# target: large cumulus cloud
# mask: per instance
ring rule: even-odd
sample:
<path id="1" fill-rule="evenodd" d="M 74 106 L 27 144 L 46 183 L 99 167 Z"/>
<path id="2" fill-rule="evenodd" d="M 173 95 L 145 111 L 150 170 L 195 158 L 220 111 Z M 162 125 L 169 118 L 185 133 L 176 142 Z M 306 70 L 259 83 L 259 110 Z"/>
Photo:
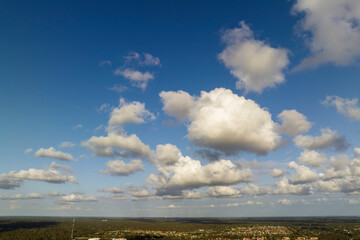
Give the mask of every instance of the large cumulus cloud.
<path id="1" fill-rule="evenodd" d="M 196 145 L 210 148 L 218 150 L 228 155 L 236 154 L 240 151 L 252 152 L 260 155 L 264 155 L 280 146 L 282 142 L 280 136 L 276 130 L 276 125 L 272 120 L 271 115 L 266 109 L 262 108 L 255 102 L 242 96 L 235 94 L 230 90 L 222 88 L 218 88 L 208 92 L 202 91 L 200 96 L 185 113 L 190 122 L 187 126 L 188 132 L 188 138 Z M 168 101 L 169 95 L 178 93 L 171 92 L 167 92 L 167 98 L 162 97 L 164 94 L 160 95 L 164 104 L 164 108 L 169 112 L 170 104 Z"/>

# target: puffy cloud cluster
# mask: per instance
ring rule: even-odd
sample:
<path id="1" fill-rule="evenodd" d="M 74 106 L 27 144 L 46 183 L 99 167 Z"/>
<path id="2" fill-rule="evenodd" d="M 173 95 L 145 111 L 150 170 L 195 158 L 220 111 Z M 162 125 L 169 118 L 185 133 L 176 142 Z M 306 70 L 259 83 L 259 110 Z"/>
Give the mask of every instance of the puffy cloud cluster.
<path id="1" fill-rule="evenodd" d="M 271 192 L 271 189 L 268 187 L 260 187 L 251 183 L 246 186 L 240 189 L 240 193 L 244 194 L 253 195 L 263 195 L 267 194 Z"/>
<path id="2" fill-rule="evenodd" d="M 286 199 L 282 199 L 278 201 L 280 204 L 285 205 L 291 205 L 294 203 L 290 200 Z"/>
<path id="3" fill-rule="evenodd" d="M 148 71 L 143 72 L 129 67 L 130 64 L 135 63 L 135 67 L 144 66 L 161 66 L 160 59 L 154 56 L 149 53 L 144 53 L 142 57 L 138 52 L 130 52 L 129 55 L 125 56 L 125 62 L 123 66 L 117 68 L 114 72 L 114 76 L 121 76 L 129 80 L 130 80 L 130 84 L 134 87 L 140 88 L 143 90 L 147 89 L 148 82 L 154 78 L 154 74 Z M 120 90 L 118 89 L 112 89 L 115 90 Z"/>
<path id="4" fill-rule="evenodd" d="M 334 156 L 329 159 L 330 164 L 321 175 L 321 179 L 314 185 L 318 190 L 323 191 L 337 191 L 347 193 L 360 193 L 360 182 L 359 178 L 360 174 L 360 159 L 356 157 L 352 159 L 347 155 L 340 155 Z M 356 148 L 354 151 L 356 152 Z"/>
<path id="5" fill-rule="evenodd" d="M 240 24 L 240 28 L 236 28 L 226 31 L 223 36 L 223 40 L 227 47 L 219 54 L 219 58 L 223 61 L 226 67 L 230 69 L 231 74 L 238 78 L 236 85 L 237 89 L 245 89 L 247 92 L 252 91 L 260 93 L 267 87 L 273 87 L 285 81 L 284 75 L 282 72 L 287 66 L 289 62 L 287 55 L 288 51 L 285 49 L 271 47 L 264 42 L 254 39 L 253 33 L 249 27 L 242 21 Z"/>
<path id="6" fill-rule="evenodd" d="M 241 196 L 239 190 L 236 190 L 235 188 L 228 186 L 214 186 L 216 187 L 211 187 L 207 189 L 207 194 L 212 197 L 224 197 L 237 196 Z"/>
<path id="7" fill-rule="evenodd" d="M 127 157 L 136 157 L 151 158 L 152 152 L 149 146 L 144 144 L 135 134 L 127 135 L 125 133 L 109 132 L 107 136 L 93 136 L 86 141 L 81 144 L 86 147 L 90 150 L 97 156 L 112 157 L 116 156 Z M 112 148 L 117 148 L 122 150 L 120 153 Z"/>
<path id="8" fill-rule="evenodd" d="M 49 147 L 48 149 L 42 148 L 40 148 L 36 153 L 35 151 L 35 156 L 38 157 L 44 157 L 53 158 L 66 161 L 73 161 L 74 159 L 72 155 L 68 153 L 66 153 L 59 151 L 55 151 L 57 150 L 53 147 Z"/>
<path id="9" fill-rule="evenodd" d="M 353 120 L 360 121 L 360 108 L 358 105 L 358 100 L 357 98 L 351 99 L 342 98 L 337 96 L 327 96 L 325 100 L 322 102 L 324 105 L 336 107 L 337 111 L 347 117 Z"/>
<path id="10" fill-rule="evenodd" d="M 126 124 L 133 123 L 139 124 L 144 123 L 147 119 L 154 120 L 155 118 L 154 114 L 153 114 L 145 108 L 145 104 L 140 102 L 134 101 L 130 103 L 126 103 L 125 99 L 121 98 L 119 106 L 115 108 L 112 110 L 108 125 L 109 125 L 109 128 L 122 126 Z"/>
<path id="11" fill-rule="evenodd" d="M 106 192 L 114 194 L 120 194 L 125 193 L 125 190 L 122 189 L 117 187 L 112 187 L 114 188 L 103 189 L 99 189 L 98 192 Z"/>
<path id="12" fill-rule="evenodd" d="M 251 100 L 235 94 L 230 90 L 222 88 L 218 88 L 208 92 L 202 91 L 200 97 L 195 101 L 193 99 L 183 112 L 190 121 L 187 126 L 188 132 L 188 138 L 196 145 L 210 148 L 221 151 L 227 155 L 236 154 L 240 151 L 245 151 L 263 155 L 279 147 L 282 143 L 280 135 L 276 132 L 276 124 L 271 120 L 271 115 L 266 109 L 262 108 L 255 102 Z M 179 92 L 162 92 L 161 96 L 164 106 L 165 112 L 175 116 L 171 111 L 175 111 L 180 105 L 180 101 L 171 105 L 168 101 L 172 102 L 174 96 L 179 96 Z M 181 95 L 186 95 L 182 92 Z"/>
<path id="13" fill-rule="evenodd" d="M 203 166 L 199 160 L 195 160 L 187 156 L 185 157 L 180 155 L 177 162 L 170 165 L 162 164 L 157 164 L 158 174 L 151 174 L 148 179 L 151 182 L 155 183 L 155 188 L 159 189 L 176 190 L 199 188 L 205 186 L 223 186 L 230 185 L 242 182 L 250 182 L 252 179 L 252 171 L 249 169 L 241 169 L 229 160 L 221 160 L 204 165 Z"/>
<path id="14" fill-rule="evenodd" d="M 143 57 L 137 52 L 131 52 L 126 56 L 124 56 L 127 65 L 133 61 L 135 61 L 137 64 L 149 66 L 161 66 L 160 60 L 159 58 L 154 56 L 149 53 L 145 53 L 144 52 Z"/>
<path id="15" fill-rule="evenodd" d="M 326 155 L 327 154 L 316 152 L 318 151 L 310 150 L 304 150 L 297 159 L 298 162 L 302 164 L 308 164 L 314 167 L 318 167 L 322 164 L 327 162 L 328 161 Z"/>
<path id="16" fill-rule="evenodd" d="M 284 171 L 283 171 L 280 169 L 276 168 L 274 169 L 270 172 L 270 176 L 275 177 L 273 178 L 278 178 L 283 176 L 285 174 Z"/>
<path id="17" fill-rule="evenodd" d="M 312 187 L 308 185 L 304 184 L 292 184 L 290 183 L 288 178 L 282 178 L 281 180 L 275 183 L 275 187 L 276 187 L 273 192 L 275 194 L 290 194 L 303 196 L 304 195 L 308 195 L 312 194 Z"/>
<path id="18" fill-rule="evenodd" d="M 132 160 L 128 163 L 126 163 L 122 160 L 112 160 L 114 161 L 109 161 L 105 164 L 109 167 L 108 168 L 107 170 L 100 170 L 101 173 L 110 175 L 121 176 L 127 176 L 135 173 L 139 171 L 144 171 L 144 167 L 141 160 Z"/>
<path id="19" fill-rule="evenodd" d="M 0 188 L 5 189 L 13 189 L 20 186 L 23 182 L 25 180 L 41 181 L 51 183 L 63 183 L 68 182 L 77 183 L 76 179 L 69 170 L 68 166 L 57 165 L 59 164 L 52 163 L 48 168 L 44 169 L 37 169 L 31 168 L 27 170 L 14 171 L 10 171 L 9 173 L 0 175 Z"/>
<path id="20" fill-rule="evenodd" d="M 307 120 L 306 116 L 300 113 L 295 110 L 283 110 L 278 116 L 282 123 L 283 124 L 279 125 L 277 129 L 279 133 L 281 133 L 286 134 L 290 136 L 294 136 L 298 134 L 306 132 L 311 128 L 312 124 L 311 122 L 307 121 Z"/>
<path id="21" fill-rule="evenodd" d="M 69 194 L 71 195 L 67 195 L 59 197 L 59 201 L 62 202 L 68 203 L 75 202 L 94 202 L 98 200 L 94 197 L 88 196 L 90 197 L 85 196 L 81 194 Z"/>
<path id="22" fill-rule="evenodd" d="M 138 123 L 136 124 L 144 123 L 148 119 L 155 119 L 155 116 L 151 112 L 146 109 L 144 104 L 137 102 L 126 103 L 124 99 L 120 99 L 120 105 L 112 110 L 107 129 L 108 135 L 106 136 L 93 136 L 88 140 L 83 142 L 82 145 L 92 151 L 97 156 L 112 157 L 116 156 L 127 157 L 140 157 L 150 159 L 153 154 L 149 146 L 144 144 L 135 134 L 127 135 L 121 127 L 125 124 L 132 123 Z M 114 148 L 119 148 L 121 152 L 116 151 Z"/>
<path id="23" fill-rule="evenodd" d="M 128 68 L 124 70 L 123 70 L 119 68 L 115 70 L 114 74 L 117 76 L 122 76 L 125 78 L 130 80 L 131 85 L 135 87 L 140 88 L 143 90 L 145 90 L 148 84 L 149 80 L 150 80 L 154 79 L 154 75 L 151 73 L 147 71 L 146 72 L 142 72 Z"/>
<path id="24" fill-rule="evenodd" d="M 23 195 L 19 194 L 11 196 L 6 196 L 0 195 L 0 200 L 22 200 L 39 199 L 43 199 L 44 197 L 44 196 L 38 193 L 28 193 L 30 194 Z"/>
<path id="25" fill-rule="evenodd" d="M 180 90 L 176 92 L 172 91 L 163 91 L 158 95 L 160 96 L 163 103 L 163 111 L 167 114 L 174 117 L 179 121 L 185 121 L 189 115 L 190 111 L 194 107 L 195 103 L 195 98 L 188 93 Z"/>
<path id="26" fill-rule="evenodd" d="M 138 200 L 149 199 L 147 198 L 155 196 L 156 192 L 157 191 L 151 191 L 147 189 L 144 189 L 136 187 L 130 187 L 128 194 L 131 195 L 133 200 Z"/>
<path id="27" fill-rule="evenodd" d="M 158 163 L 168 165 L 174 164 L 178 161 L 181 156 L 181 152 L 180 151 L 175 145 L 170 144 L 166 144 L 164 145 L 157 145 L 156 150 L 156 158 Z"/>
<path id="28" fill-rule="evenodd" d="M 302 184 L 315 182 L 318 178 L 318 174 L 314 171 L 307 167 L 303 165 L 299 165 L 292 161 L 292 162 L 289 163 L 289 167 L 295 169 L 296 172 L 295 173 L 289 180 L 290 183 L 293 184 Z"/>
<path id="29" fill-rule="evenodd" d="M 344 136 L 340 136 L 337 131 L 332 130 L 327 128 L 323 129 L 321 129 L 321 135 L 317 137 L 315 137 L 307 135 L 300 135 L 295 137 L 294 140 L 296 146 L 310 150 L 331 149 L 335 150 L 336 151 L 343 151 L 347 149 L 348 148 L 348 144 Z"/>
<path id="30" fill-rule="evenodd" d="M 306 68 L 313 68 L 326 63 L 332 63 L 341 66 L 346 66 L 351 64 L 355 64 L 360 56 L 360 29 L 359 25 L 360 21 L 360 2 L 356 0 L 298 0 L 293 9 L 295 13 L 304 13 L 304 17 L 299 23 L 300 29 L 311 35 L 307 39 L 311 53 L 309 57 L 304 59 L 295 69 L 298 70 Z"/>
<path id="31" fill-rule="evenodd" d="M 321 192 L 342 192 L 348 194 L 360 194 L 360 182 L 359 178 L 360 174 L 360 159 L 356 156 L 357 149 L 354 148 L 355 156 L 352 160 L 348 155 L 342 154 L 333 156 L 327 159 L 326 156 L 313 151 L 305 151 L 299 156 L 298 160 L 299 162 L 308 164 L 319 169 L 319 173 L 309 167 L 292 162 L 289 163 L 289 167 L 295 170 L 294 174 L 288 178 L 283 178 L 275 184 L 276 187 L 273 193 L 278 194 L 287 194 L 304 195 L 311 194 L 313 188 Z"/>

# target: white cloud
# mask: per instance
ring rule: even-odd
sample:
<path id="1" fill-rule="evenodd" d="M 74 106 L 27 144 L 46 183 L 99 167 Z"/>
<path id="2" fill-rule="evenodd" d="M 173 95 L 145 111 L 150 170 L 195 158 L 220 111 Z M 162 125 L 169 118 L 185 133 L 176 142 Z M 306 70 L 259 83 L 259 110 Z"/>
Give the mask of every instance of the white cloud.
<path id="1" fill-rule="evenodd" d="M 181 206 L 173 205 L 175 204 L 171 204 L 167 206 L 160 206 L 157 208 L 162 209 L 174 209 L 183 208 Z"/>
<path id="2" fill-rule="evenodd" d="M 93 136 L 86 141 L 81 144 L 86 147 L 90 150 L 97 156 L 113 157 L 115 156 L 128 157 L 142 157 L 148 159 L 150 159 L 153 154 L 149 146 L 144 144 L 135 134 L 127 135 L 124 133 L 109 132 L 107 136 Z M 118 152 L 112 148 L 117 148 L 123 151 Z"/>
<path id="3" fill-rule="evenodd" d="M 360 161 L 360 148 L 354 148 L 354 158 L 359 159 Z"/>
<path id="4" fill-rule="evenodd" d="M 0 175 L 0 188 L 5 189 L 13 189 L 20 186 L 23 182 L 25 180 L 42 181 L 52 183 L 63 183 L 68 182 L 77 183 L 76 179 L 69 170 L 66 166 L 59 165 L 53 162 L 48 168 L 42 169 L 37 169 L 31 168 L 27 170 L 14 171 L 10 171 L 9 173 Z"/>
<path id="5" fill-rule="evenodd" d="M 50 191 L 52 192 L 47 192 L 46 195 L 52 197 L 62 196 L 66 194 L 59 193 L 55 191 Z"/>
<path id="6" fill-rule="evenodd" d="M 59 169 L 65 172 L 72 173 L 72 168 L 70 166 L 58 164 L 57 163 L 53 161 L 49 166 L 50 169 Z"/>
<path id="7" fill-rule="evenodd" d="M 318 179 L 318 176 L 316 172 L 307 167 L 303 165 L 298 165 L 293 161 L 289 163 L 289 167 L 295 169 L 296 172 L 295 173 L 289 180 L 290 183 L 293 184 L 302 184 L 314 182 Z"/>
<path id="8" fill-rule="evenodd" d="M 154 196 L 156 192 L 154 191 L 150 191 L 146 189 L 143 189 L 135 187 L 130 187 L 130 191 L 129 189 L 128 194 L 132 196 L 134 201 L 135 200 L 144 199 Z"/>
<path id="9" fill-rule="evenodd" d="M 146 104 L 135 101 L 128 103 L 124 100 L 126 99 L 121 98 L 119 106 L 113 109 L 109 120 L 109 128 L 115 127 L 118 126 L 122 126 L 126 124 L 133 123 L 139 124 L 143 123 L 147 120 L 154 120 L 155 116 L 149 111 L 145 109 L 145 105 Z"/>
<path id="10" fill-rule="evenodd" d="M 200 96 L 191 110 L 189 114 L 190 124 L 187 125 L 188 131 L 188 138 L 198 146 L 203 146 L 219 150 L 229 155 L 238 153 L 240 151 L 252 152 L 260 155 L 264 155 L 280 146 L 282 142 L 281 137 L 277 134 L 275 124 L 271 119 L 271 115 L 266 109 L 262 108 L 255 102 L 251 100 L 235 94 L 230 90 L 222 88 L 218 88 L 209 92 L 202 91 Z"/>
<path id="11" fill-rule="evenodd" d="M 321 129 L 321 136 L 315 137 L 307 135 L 300 135 L 295 137 L 294 140 L 296 146 L 310 150 L 330 149 L 328 148 L 330 148 L 336 151 L 342 151 L 347 149 L 348 148 L 348 144 L 344 136 L 340 136 L 337 131 L 332 130 L 327 128 L 323 129 Z"/>
<path id="12" fill-rule="evenodd" d="M 219 58 L 223 61 L 226 67 L 230 69 L 231 74 L 238 78 L 236 85 L 237 89 L 245 88 L 246 92 L 252 91 L 260 93 L 267 87 L 273 87 L 284 82 L 285 78 L 282 72 L 287 66 L 289 62 L 287 55 L 288 51 L 285 49 L 271 47 L 264 42 L 254 39 L 253 33 L 249 27 L 242 21 L 240 23 L 241 27 L 232 29 L 225 32 L 223 39 L 226 45 L 224 51 L 219 54 Z"/>
<path id="13" fill-rule="evenodd" d="M 71 142 L 65 141 L 67 142 L 63 142 L 58 146 L 61 148 L 71 148 L 75 146 L 75 144 Z"/>
<path id="14" fill-rule="evenodd" d="M 188 93 L 180 90 L 176 92 L 172 91 L 164 91 L 160 92 L 159 97 L 160 95 L 163 105 L 163 111 L 167 114 L 171 116 L 173 116 L 179 121 L 185 121 L 187 118 L 191 109 L 192 109 L 195 103 L 195 98 Z"/>
<path id="15" fill-rule="evenodd" d="M 339 155 L 331 157 L 329 163 L 330 161 L 331 166 L 335 168 L 337 170 L 341 170 L 345 168 L 350 164 L 350 160 L 348 156 L 344 154 L 340 154 L 342 155 Z"/>
<path id="16" fill-rule="evenodd" d="M 240 191 L 235 189 L 235 188 L 228 186 L 214 186 L 216 187 L 211 187 L 207 189 L 207 194 L 212 197 L 226 197 L 239 196 Z"/>
<path id="17" fill-rule="evenodd" d="M 167 144 L 163 145 L 157 145 L 156 150 L 156 159 L 159 164 L 163 164 L 168 165 L 174 164 L 178 161 L 181 156 L 181 152 L 180 151 L 175 145 L 170 144 Z"/>
<path id="18" fill-rule="evenodd" d="M 108 192 L 114 194 L 120 194 L 125 193 L 125 190 L 122 189 L 117 187 L 112 187 L 114 188 L 103 189 L 99 189 L 98 192 Z"/>
<path id="19" fill-rule="evenodd" d="M 108 161 L 106 164 L 108 168 L 108 170 L 100 170 L 101 173 L 110 175 L 121 176 L 127 176 L 135 173 L 139 171 L 144 171 L 144 167 L 141 160 L 132 160 L 128 163 L 126 163 L 122 160 L 114 160 L 112 161 Z"/>
<path id="20" fill-rule="evenodd" d="M 290 136 L 294 136 L 298 134 L 306 132 L 311 128 L 312 124 L 311 122 L 307 121 L 307 120 L 306 116 L 300 113 L 295 110 L 283 110 L 278 116 L 282 123 L 283 124 L 279 125 L 277 129 L 279 133 L 281 133 L 286 134 Z"/>
<path id="21" fill-rule="evenodd" d="M 332 63 L 339 66 L 345 66 L 355 64 L 360 56 L 360 29 L 359 25 L 360 19 L 360 2 L 356 0 L 298 0 L 293 9 L 295 13 L 305 13 L 303 18 L 299 23 L 299 28 L 310 35 L 306 40 L 311 51 L 311 55 L 303 60 L 294 70 L 300 70 L 306 68 L 313 68 L 326 63 Z"/>
<path id="22" fill-rule="evenodd" d="M 38 193 L 29 193 L 24 195 L 18 194 L 10 196 L 8 196 L 0 195 L 0 200 L 24 200 L 37 199 L 41 199 L 45 198 L 44 196 Z"/>
<path id="23" fill-rule="evenodd" d="M 22 200 L 39 199 L 43 199 L 44 197 L 44 196 L 38 193 L 28 193 L 30 194 L 22 195 L 20 194 L 9 196 L 0 195 L 0 200 Z"/>
<path id="24" fill-rule="evenodd" d="M 108 127 L 106 128 L 107 132 L 107 136 L 93 136 L 89 139 L 82 142 L 82 145 L 92 151 L 94 155 L 98 156 L 111 157 L 117 156 L 126 157 L 141 157 L 147 159 L 153 159 L 154 154 L 151 150 L 149 146 L 144 144 L 135 134 L 127 135 L 122 128 L 123 125 L 129 123 L 142 123 L 149 119 L 153 119 L 156 117 L 151 113 L 145 109 L 145 105 L 139 102 L 126 103 L 124 99 L 120 99 L 120 105 L 112 111 L 109 121 Z M 116 151 L 114 148 L 122 150 L 121 152 Z"/>
<path id="25" fill-rule="evenodd" d="M 127 56 L 123 56 L 126 60 L 125 64 L 128 64 L 134 61 L 138 64 L 140 65 L 151 66 L 161 66 L 160 60 L 159 58 L 154 56 L 149 53 L 144 53 L 142 58 L 141 56 L 142 55 L 136 52 L 130 52 Z"/>
<path id="26" fill-rule="evenodd" d="M 275 194 L 290 194 L 303 196 L 301 195 L 307 195 L 312 194 L 312 187 L 304 184 L 296 184 L 296 185 L 289 183 L 289 179 L 287 178 L 282 178 L 281 180 L 276 183 L 275 182 L 276 189 L 272 192 Z"/>
<path id="27" fill-rule="evenodd" d="M 67 195 L 59 197 L 59 201 L 62 202 L 94 202 L 98 200 L 94 197 L 87 197 L 81 194 L 69 194 L 71 195 Z"/>
<path id="28" fill-rule="evenodd" d="M 202 198 L 202 194 L 199 192 L 184 192 L 184 198 L 187 199 L 198 199 Z"/>
<path id="29" fill-rule="evenodd" d="M 246 202 L 236 203 L 230 203 L 217 205 L 216 207 L 220 207 L 223 208 L 223 207 L 227 208 L 234 207 L 249 206 L 258 205 L 256 206 L 264 205 L 264 203 L 259 201 L 255 202 L 250 200 Z M 215 205 L 211 205 L 209 206 L 204 206 L 207 207 L 215 207 Z"/>
<path id="30" fill-rule="evenodd" d="M 221 160 L 204 165 L 201 165 L 201 162 L 190 158 L 181 156 L 175 164 L 171 165 L 157 165 L 159 174 L 151 174 L 148 179 L 149 182 L 154 182 L 157 189 L 172 189 L 176 190 L 197 188 L 205 186 L 221 186 L 234 184 L 242 182 L 248 182 L 252 180 L 252 171 L 249 169 L 240 169 L 229 160 Z"/>
<path id="31" fill-rule="evenodd" d="M 252 152 L 260 155 L 264 155 L 271 151 L 280 147 L 283 142 L 276 130 L 276 124 L 271 120 L 271 115 L 266 109 L 262 108 L 255 102 L 251 100 L 235 94 L 230 90 L 222 88 L 218 88 L 208 92 L 202 91 L 200 98 L 194 98 L 187 93 L 182 91 L 174 92 L 161 92 L 160 95 L 164 104 L 163 109 L 167 114 L 175 117 L 180 121 L 189 120 L 189 124 L 186 125 L 188 129 L 188 138 L 194 142 L 196 146 L 202 146 L 212 148 L 223 152 L 228 155 L 236 154 L 240 151 Z"/>
<path id="32" fill-rule="evenodd" d="M 114 74 L 117 76 L 122 76 L 127 79 L 129 79 L 132 86 L 143 89 L 144 91 L 146 88 L 149 80 L 150 80 L 154 79 L 154 75 L 151 73 L 147 71 L 145 72 L 144 73 L 139 71 L 130 69 L 128 68 L 124 70 L 123 70 L 119 68 L 115 70 Z"/>
<path id="33" fill-rule="evenodd" d="M 77 182 L 76 178 L 72 175 L 69 174 L 65 175 L 57 169 L 51 168 L 43 170 L 44 169 L 35 169 L 31 168 L 27 170 L 21 170 L 17 172 L 15 171 L 10 171 L 7 175 L 8 177 L 16 179 L 26 180 L 43 181 L 51 183 L 63 183 L 68 182 L 77 183 Z"/>
<path id="34" fill-rule="evenodd" d="M 297 159 L 298 162 L 302 164 L 308 164 L 314 167 L 318 167 L 322 164 L 327 162 L 328 160 L 326 156 L 326 154 L 317 152 L 313 150 L 304 150 Z"/>
<path id="35" fill-rule="evenodd" d="M 32 148 L 28 148 L 23 152 L 26 154 L 30 153 L 34 150 Z"/>
<path id="36" fill-rule="evenodd" d="M 278 201 L 280 204 L 285 205 L 291 205 L 294 203 L 290 200 L 286 199 L 282 199 Z"/>
<path id="37" fill-rule="evenodd" d="M 274 177 L 275 178 L 282 177 L 285 173 L 281 170 L 276 168 L 274 169 L 270 172 L 270 176 Z"/>
<path id="38" fill-rule="evenodd" d="M 48 149 L 42 148 L 39 149 L 34 155 L 37 157 L 44 157 L 53 158 L 66 161 L 73 161 L 74 159 L 72 155 L 68 153 L 66 153 L 59 151 L 55 151 L 57 150 L 53 147 L 49 147 Z"/>
<path id="39" fill-rule="evenodd" d="M 135 52 L 131 51 L 133 52 L 131 52 L 126 56 L 124 56 L 124 57 L 126 61 L 126 63 L 129 63 L 134 60 L 137 61 L 139 61 L 140 57 L 141 57 L 139 53 Z"/>
<path id="40" fill-rule="evenodd" d="M 359 194 L 360 192 L 360 180 L 358 176 L 345 176 L 347 177 L 338 178 L 327 180 L 321 180 L 313 184 L 315 188 L 316 188 L 320 191 L 333 192 L 342 192 L 348 194 Z"/>
<path id="41" fill-rule="evenodd" d="M 256 185 L 252 184 L 248 184 L 248 185 L 240 189 L 240 193 L 251 195 L 264 195 L 270 193 L 270 188 L 266 187 L 260 187 Z"/>
<path id="42" fill-rule="evenodd" d="M 320 191 L 331 192 L 342 192 L 348 194 L 360 194 L 360 178 L 359 180 L 360 172 L 360 159 L 356 158 L 356 153 L 354 158 L 352 160 L 348 155 L 342 154 L 330 157 L 329 163 L 324 170 L 324 173 L 319 174 L 320 178 L 317 182 L 313 183 L 313 186 Z M 356 152 L 356 147 L 353 151 Z"/>
<path id="43" fill-rule="evenodd" d="M 161 66 L 160 59 L 157 57 L 155 57 L 148 53 L 144 53 L 144 57 L 143 64 L 149 66 Z"/>
<path id="44" fill-rule="evenodd" d="M 328 106 L 332 106 L 336 107 L 337 111 L 347 117 L 353 120 L 360 121 L 360 108 L 358 105 L 358 100 L 357 98 L 351 99 L 342 98 L 337 96 L 327 96 L 325 100 L 321 103 Z"/>

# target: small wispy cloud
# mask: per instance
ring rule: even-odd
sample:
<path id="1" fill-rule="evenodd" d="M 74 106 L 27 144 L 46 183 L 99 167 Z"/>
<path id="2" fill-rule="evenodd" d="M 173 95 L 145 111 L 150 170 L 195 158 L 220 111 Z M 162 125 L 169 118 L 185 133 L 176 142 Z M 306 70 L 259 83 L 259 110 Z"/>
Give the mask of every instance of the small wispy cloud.
<path id="1" fill-rule="evenodd" d="M 133 70 L 129 68 L 123 70 L 120 68 L 119 68 L 115 70 L 114 75 L 117 76 L 121 76 L 129 80 L 130 80 L 131 85 L 135 87 L 140 88 L 143 90 L 145 90 L 147 86 L 149 80 L 150 80 L 154 79 L 154 75 L 151 73 L 147 71 L 145 72 L 141 72 L 137 70 Z"/>
<path id="2" fill-rule="evenodd" d="M 63 142 L 59 145 L 59 148 L 71 148 L 75 146 L 75 144 L 71 142 L 67 141 Z"/>
<path id="3" fill-rule="evenodd" d="M 59 159 L 59 160 L 72 161 L 74 160 L 73 156 L 71 154 L 62 152 L 60 151 L 55 151 L 57 150 L 53 147 L 49 147 L 48 149 L 42 148 L 39 149 L 34 155 L 37 157 L 45 157 Z M 62 144 L 68 146 L 72 144 L 73 143 L 66 142 Z"/>
<path id="4" fill-rule="evenodd" d="M 126 65 L 132 63 L 130 62 L 134 62 L 140 65 L 151 66 L 157 66 L 161 67 L 162 66 L 159 58 L 154 56 L 149 53 L 143 53 L 142 55 L 136 52 L 131 52 L 126 56 L 124 56 Z"/>
<path id="5" fill-rule="evenodd" d="M 30 153 L 34 150 L 32 148 L 28 148 L 23 152 L 26 154 Z"/>
<path id="6" fill-rule="evenodd" d="M 112 62 L 109 60 L 102 60 L 104 61 L 100 61 L 99 65 L 102 67 L 107 65 L 110 66 L 112 65 Z"/>
<path id="7" fill-rule="evenodd" d="M 127 89 L 128 91 L 128 87 L 120 85 L 114 85 L 113 87 L 109 88 L 108 89 L 115 92 L 120 93 L 122 93 L 126 91 Z"/>
<path id="8" fill-rule="evenodd" d="M 74 130 L 84 127 L 83 126 L 82 124 L 78 124 L 74 126 L 73 127 Z"/>

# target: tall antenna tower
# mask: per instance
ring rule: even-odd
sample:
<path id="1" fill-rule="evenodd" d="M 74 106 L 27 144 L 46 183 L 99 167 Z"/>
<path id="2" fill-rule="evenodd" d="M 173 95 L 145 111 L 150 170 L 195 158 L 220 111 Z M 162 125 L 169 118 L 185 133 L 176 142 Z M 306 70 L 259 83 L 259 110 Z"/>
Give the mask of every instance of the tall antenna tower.
<path id="1" fill-rule="evenodd" d="M 70 240 L 73 240 L 73 235 L 75 222 L 75 218 L 74 216 L 73 221 L 72 227 Z"/>

